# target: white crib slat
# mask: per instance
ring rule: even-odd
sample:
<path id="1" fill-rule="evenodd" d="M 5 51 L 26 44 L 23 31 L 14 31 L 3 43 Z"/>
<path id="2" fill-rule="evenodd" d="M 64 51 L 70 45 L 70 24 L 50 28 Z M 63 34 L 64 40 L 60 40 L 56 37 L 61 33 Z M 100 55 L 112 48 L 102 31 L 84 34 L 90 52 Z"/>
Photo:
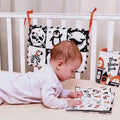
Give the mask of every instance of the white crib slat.
<path id="1" fill-rule="evenodd" d="M 20 44 L 20 54 L 21 68 L 21 72 L 24 73 L 25 73 L 25 46 L 24 33 L 24 20 L 25 19 L 21 18 L 19 20 L 19 28 L 20 32 L 19 30 Z"/>
<path id="2" fill-rule="evenodd" d="M 112 51 L 113 49 L 113 44 L 114 30 L 114 21 L 109 21 L 108 24 L 108 36 L 107 45 L 108 51 Z"/>
<path id="3" fill-rule="evenodd" d="M 51 19 L 47 19 L 47 26 L 50 27 L 52 26 L 52 20 Z"/>
<path id="4" fill-rule="evenodd" d="M 82 29 L 81 28 L 81 20 L 76 20 L 76 28 Z"/>
<path id="5" fill-rule="evenodd" d="M 38 67 L 35 67 L 34 65 L 34 71 L 38 71 Z"/>
<path id="6" fill-rule="evenodd" d="M 11 72 L 13 71 L 13 59 L 12 46 L 12 36 L 11 23 L 11 18 L 7 18 L 7 34 L 8 48 L 8 71 L 12 71 Z"/>
<path id="7" fill-rule="evenodd" d="M 61 23 L 61 28 L 66 27 L 66 20 L 63 20 L 62 18 Z"/>
<path id="8" fill-rule="evenodd" d="M 0 52 L 0 71 L 1 69 L 1 50 Z"/>
<path id="9" fill-rule="evenodd" d="M 81 28 L 81 21 L 80 20 L 76 20 L 76 28 L 82 29 Z M 75 79 L 80 79 L 80 74 L 81 73 L 77 72 L 75 74 Z"/>
<path id="10" fill-rule="evenodd" d="M 37 25 L 38 24 L 38 20 L 37 19 L 33 19 L 33 25 Z"/>
<path id="11" fill-rule="evenodd" d="M 75 72 L 75 79 L 80 79 L 80 73 L 79 72 Z"/>
<path id="12" fill-rule="evenodd" d="M 93 20 L 93 22 L 91 34 L 91 40 L 90 38 L 91 42 L 91 58 L 90 71 L 90 79 L 91 81 L 95 81 L 96 69 L 96 53 L 97 39 L 97 21 L 95 20 Z"/>
<path id="13" fill-rule="evenodd" d="M 0 71 L 1 69 L 1 56 L 0 58 Z"/>

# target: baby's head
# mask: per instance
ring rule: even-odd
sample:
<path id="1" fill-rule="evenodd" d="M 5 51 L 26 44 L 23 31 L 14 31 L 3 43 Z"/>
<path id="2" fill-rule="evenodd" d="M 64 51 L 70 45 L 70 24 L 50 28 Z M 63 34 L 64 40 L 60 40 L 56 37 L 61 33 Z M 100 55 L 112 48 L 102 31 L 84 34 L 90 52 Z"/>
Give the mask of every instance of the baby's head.
<path id="1" fill-rule="evenodd" d="M 80 66 L 82 62 L 82 56 L 78 48 L 74 42 L 70 41 L 63 41 L 61 42 L 54 47 L 51 52 L 51 54 L 50 63 L 55 71 L 56 74 L 60 81 L 64 81 L 73 77 L 75 72 Z"/>

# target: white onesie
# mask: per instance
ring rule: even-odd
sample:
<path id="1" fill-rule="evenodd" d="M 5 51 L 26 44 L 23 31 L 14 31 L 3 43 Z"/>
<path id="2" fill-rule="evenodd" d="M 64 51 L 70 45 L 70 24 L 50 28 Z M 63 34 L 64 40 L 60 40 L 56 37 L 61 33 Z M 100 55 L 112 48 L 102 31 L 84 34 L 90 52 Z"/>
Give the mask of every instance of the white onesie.
<path id="1" fill-rule="evenodd" d="M 39 103 L 43 102 L 43 104 L 51 108 L 65 108 L 68 106 L 67 101 L 57 98 L 60 97 L 67 97 L 70 92 L 70 90 L 63 89 L 61 82 L 60 82 L 55 73 L 51 65 L 46 65 L 46 66 L 36 72 L 21 73 L 5 72 L 0 72 L 0 103 L 5 102 L 6 102 L 9 104 L 22 104 L 35 103 Z"/>

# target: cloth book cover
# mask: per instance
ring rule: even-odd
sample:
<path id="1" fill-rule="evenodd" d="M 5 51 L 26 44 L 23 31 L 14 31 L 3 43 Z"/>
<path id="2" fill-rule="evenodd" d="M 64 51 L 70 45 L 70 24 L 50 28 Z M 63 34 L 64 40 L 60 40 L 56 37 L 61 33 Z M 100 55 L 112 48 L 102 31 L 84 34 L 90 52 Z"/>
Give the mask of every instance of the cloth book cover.
<path id="1" fill-rule="evenodd" d="M 80 98 L 76 98 L 74 99 L 82 101 L 82 104 L 75 107 L 69 107 L 65 110 L 70 111 L 87 111 L 98 112 L 111 113 L 112 111 L 112 107 L 114 100 L 115 93 L 111 91 L 111 88 L 104 87 L 96 88 L 86 88 L 88 89 L 81 88 L 77 86 L 76 85 L 75 90 L 77 93 L 78 91 L 83 93 L 83 96 Z"/>
<path id="2" fill-rule="evenodd" d="M 54 46 L 62 41 L 68 40 L 69 41 L 73 41 L 78 47 L 82 55 L 83 59 L 83 60 L 82 64 L 78 70 L 78 72 L 82 73 L 86 70 L 88 54 L 89 50 L 89 31 L 83 29 L 81 30 L 77 28 L 73 29 L 74 28 L 64 28 L 56 27 L 38 26 L 36 25 L 32 26 L 32 24 L 29 28 L 29 32 L 28 36 L 29 36 L 28 40 L 28 44 L 27 61 L 28 65 L 34 66 L 36 67 L 40 67 L 44 65 L 49 63 L 50 56 L 50 52 L 51 50 Z"/>
<path id="3" fill-rule="evenodd" d="M 109 85 L 116 86 L 118 87 L 120 83 L 120 53 L 118 52 L 104 51 L 100 51 L 98 60 L 97 73 L 96 78 L 96 82 L 99 83 Z"/>

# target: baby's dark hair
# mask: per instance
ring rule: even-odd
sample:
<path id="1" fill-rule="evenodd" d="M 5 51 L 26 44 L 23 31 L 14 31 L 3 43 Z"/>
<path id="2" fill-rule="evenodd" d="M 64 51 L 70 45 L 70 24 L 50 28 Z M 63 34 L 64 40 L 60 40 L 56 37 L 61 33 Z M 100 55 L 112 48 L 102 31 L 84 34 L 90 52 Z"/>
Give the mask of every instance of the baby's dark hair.
<path id="1" fill-rule="evenodd" d="M 63 41 L 59 43 L 51 50 L 51 56 L 50 60 L 57 60 L 61 59 L 65 61 L 66 62 L 70 60 L 80 59 L 81 64 L 82 62 L 82 56 L 80 51 L 74 42 L 70 41 Z"/>

